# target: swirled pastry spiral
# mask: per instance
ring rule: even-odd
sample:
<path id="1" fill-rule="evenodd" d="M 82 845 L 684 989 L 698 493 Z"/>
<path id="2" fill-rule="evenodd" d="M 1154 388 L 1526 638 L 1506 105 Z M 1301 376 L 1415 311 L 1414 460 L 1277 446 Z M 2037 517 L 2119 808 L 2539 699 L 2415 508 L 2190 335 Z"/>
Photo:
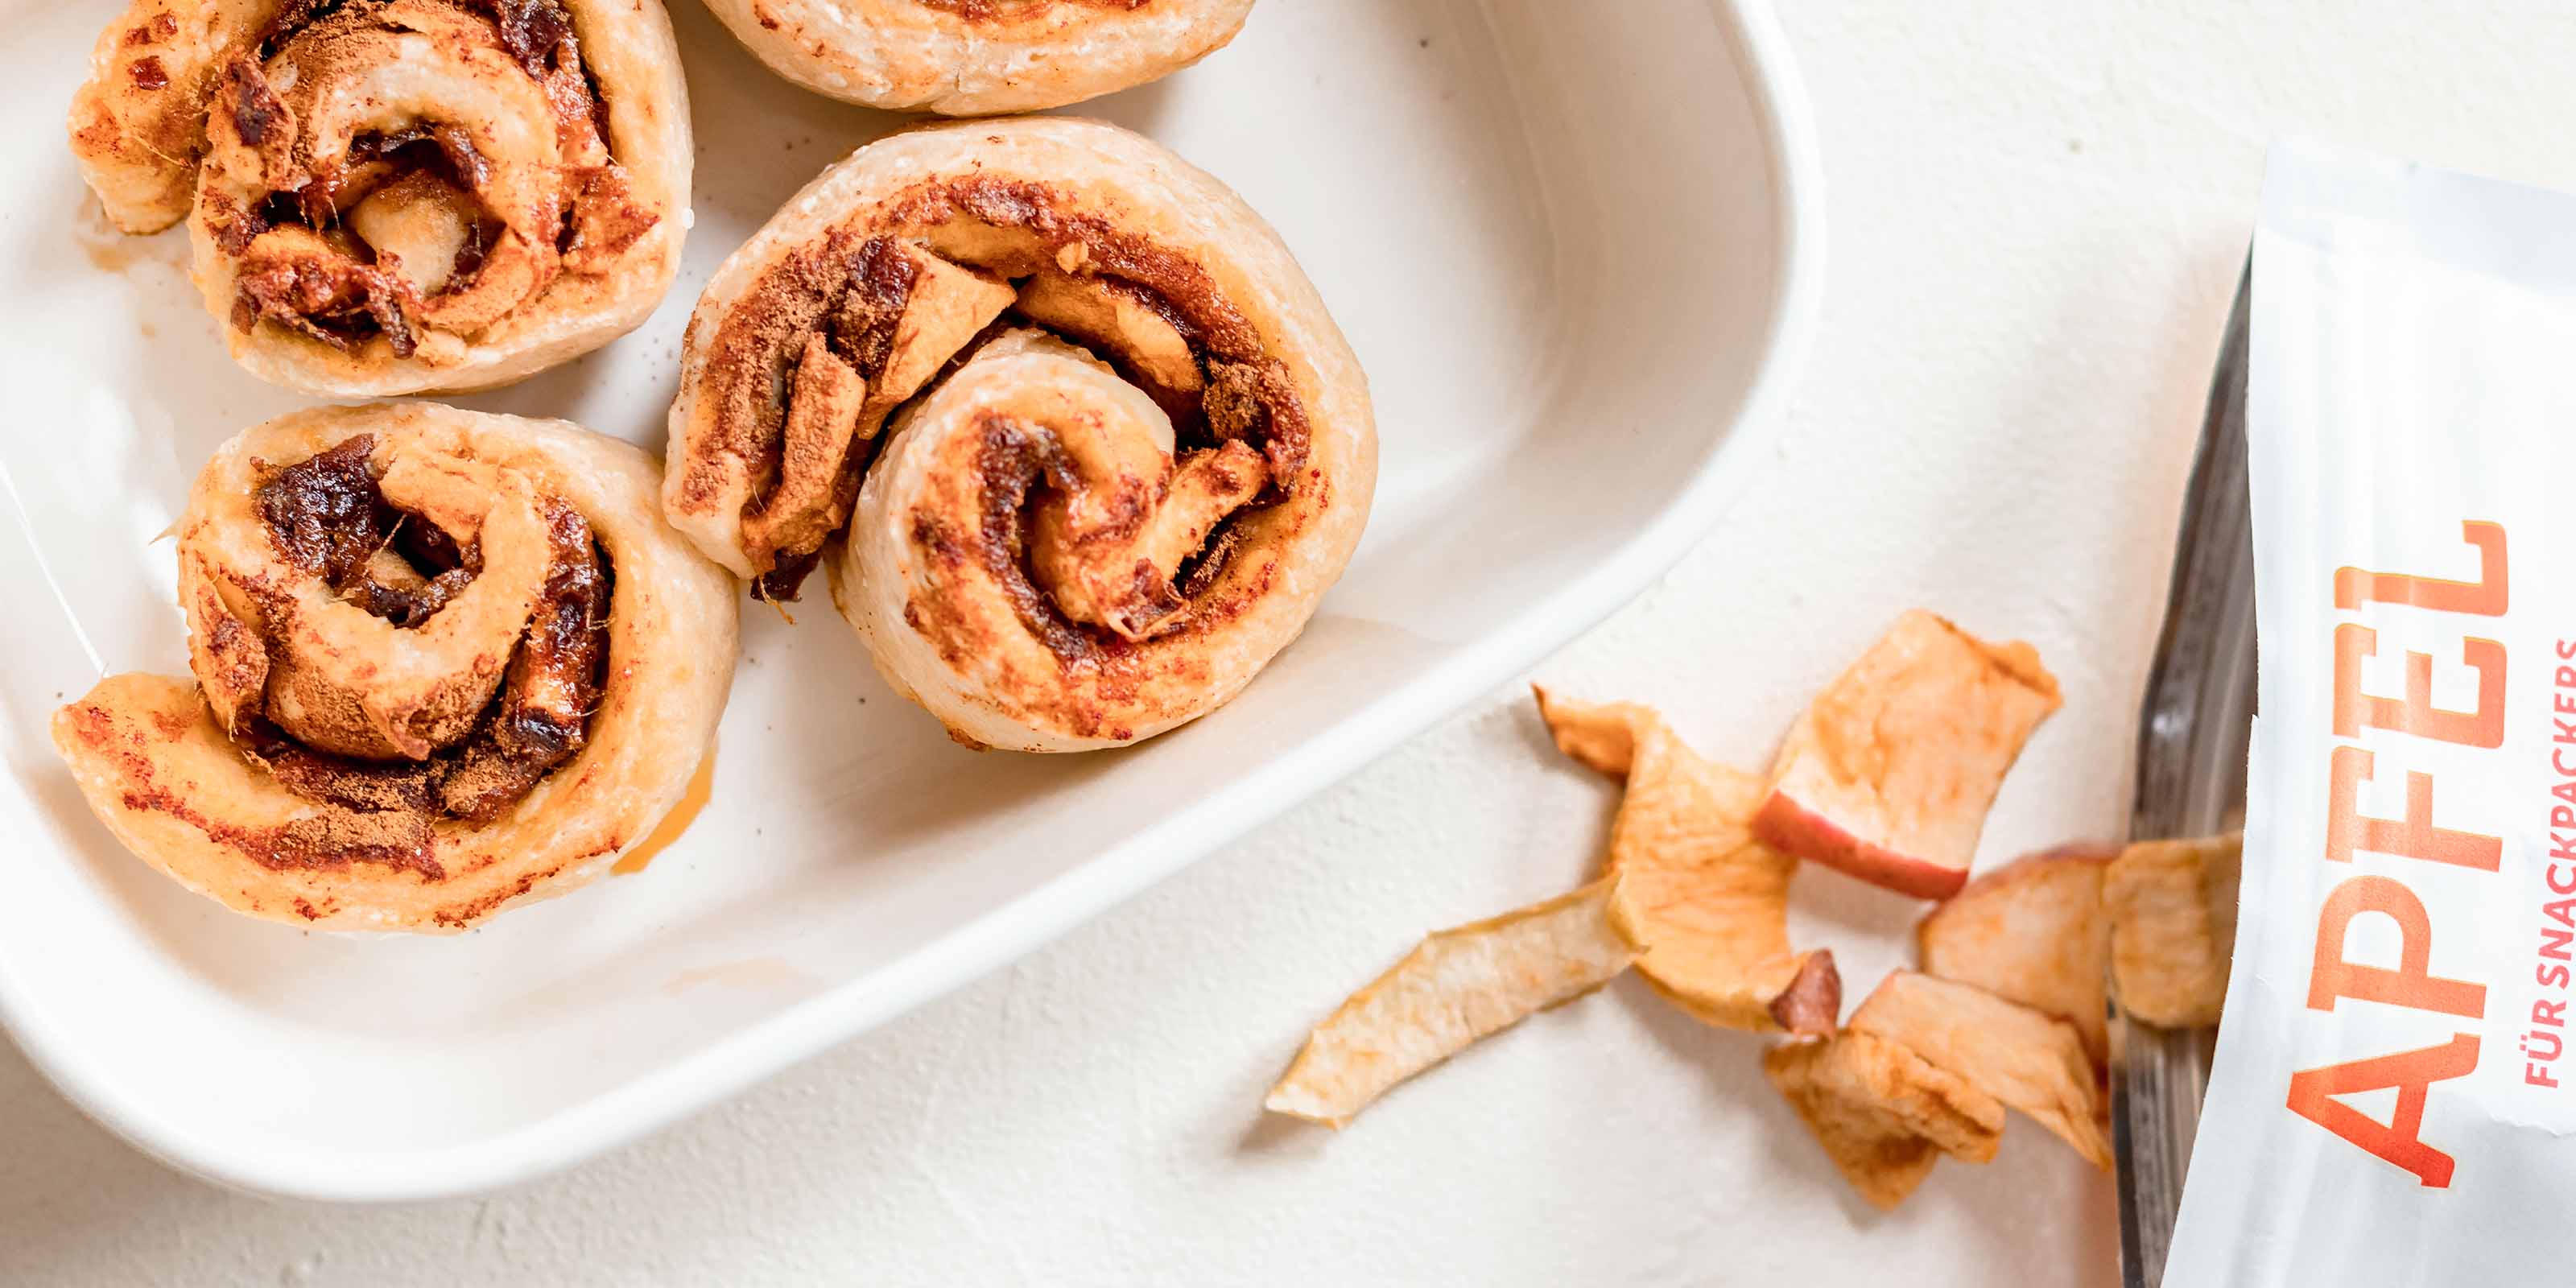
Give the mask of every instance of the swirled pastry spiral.
<path id="1" fill-rule="evenodd" d="M 203 469 L 175 533 L 193 682 L 142 674 L 113 675 L 54 717 L 54 739 L 95 812 L 131 851 L 184 885 L 245 914 L 335 929 L 459 930 L 515 903 L 562 892 L 603 872 L 679 800 L 713 735 L 736 657 L 736 584 L 661 521 L 653 463 L 636 449 L 570 425 L 412 404 L 307 410 L 252 428 L 227 443 Z"/>
<path id="2" fill-rule="evenodd" d="M 1226 45 L 1240 28 L 1254 0 L 707 0 L 708 6 L 749 50 L 780 75 L 820 94 L 881 108 L 961 115 L 1031 111 L 1069 104 L 1158 79 Z"/>
<path id="3" fill-rule="evenodd" d="M 71 113 L 72 148 L 112 220 L 138 234 L 188 219 L 198 281 L 239 362 L 264 380 L 341 397 L 480 388 L 512 381 L 594 348 L 643 321 L 676 274 L 690 180 L 690 129 L 676 49 L 660 0 L 135 0 L 101 37 Z"/>
<path id="4" fill-rule="evenodd" d="M 1049 752 L 1123 745 L 1197 717 L 1228 699 L 1297 634 L 1351 555 L 1371 505 L 1377 446 L 1364 376 L 1317 294 L 1275 233 L 1222 184 L 1145 139 L 1100 122 L 1032 118 L 924 128 L 870 144 L 817 179 L 716 273 L 690 322 L 664 497 L 674 524 L 769 597 L 790 597 L 846 526 L 835 596 L 886 676 L 970 744 Z"/>

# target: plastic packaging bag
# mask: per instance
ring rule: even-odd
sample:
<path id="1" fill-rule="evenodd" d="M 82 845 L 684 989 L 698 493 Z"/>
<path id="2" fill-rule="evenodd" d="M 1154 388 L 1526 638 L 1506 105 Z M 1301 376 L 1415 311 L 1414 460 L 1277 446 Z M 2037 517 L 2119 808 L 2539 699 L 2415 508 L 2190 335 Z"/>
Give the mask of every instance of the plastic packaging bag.
<path id="1" fill-rule="evenodd" d="M 2576 996 L 2576 401 L 2576 197 L 2299 145 L 2276 147 L 2266 177 L 2252 263 L 2247 431 L 2256 571 L 2260 688 L 2248 772 L 2245 862 L 2233 972 L 2165 1285 L 2575 1283 L 2576 1069 L 2568 1011 Z"/>

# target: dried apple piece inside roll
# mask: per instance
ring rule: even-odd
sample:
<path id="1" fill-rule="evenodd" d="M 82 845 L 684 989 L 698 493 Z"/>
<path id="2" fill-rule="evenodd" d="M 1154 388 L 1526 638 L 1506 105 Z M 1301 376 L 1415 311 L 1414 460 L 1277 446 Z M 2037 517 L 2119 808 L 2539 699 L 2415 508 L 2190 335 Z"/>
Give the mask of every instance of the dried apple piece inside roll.
<path id="1" fill-rule="evenodd" d="M 1029 118 L 915 130 L 868 145 L 817 179 L 715 274 L 692 317 L 672 419 L 665 505 L 673 524 L 770 599 L 789 600 L 828 558 L 837 602 L 885 676 L 967 744 L 1046 752 L 1118 747 L 1188 721 L 1229 699 L 1300 630 L 1354 548 L 1375 487 L 1375 437 L 1364 377 L 1315 292 L 1275 234 L 1227 188 L 1145 139 L 1099 122 Z"/>
<path id="2" fill-rule="evenodd" d="M 669 23 L 657 0 L 350 0 L 346 3 L 134 0 L 102 36 L 71 115 L 72 148 L 114 222 L 134 233 L 189 219 L 197 279 L 238 361 L 261 378 L 322 395 L 364 395 L 478 388 L 513 380 L 602 344 L 648 315 L 675 275 L 692 165 L 686 103 Z"/>
<path id="3" fill-rule="evenodd" d="M 708 748 L 731 675 L 736 642 L 734 583 L 658 520 L 656 468 L 637 450 L 573 426 L 415 404 L 316 409 L 253 427 L 226 444 L 206 466 L 174 531 L 193 679 L 115 675 L 55 715 L 54 740 L 94 810 L 129 850 L 183 884 L 244 914 L 336 929 L 459 931 L 517 902 L 561 892 L 604 871 L 674 806 Z"/>

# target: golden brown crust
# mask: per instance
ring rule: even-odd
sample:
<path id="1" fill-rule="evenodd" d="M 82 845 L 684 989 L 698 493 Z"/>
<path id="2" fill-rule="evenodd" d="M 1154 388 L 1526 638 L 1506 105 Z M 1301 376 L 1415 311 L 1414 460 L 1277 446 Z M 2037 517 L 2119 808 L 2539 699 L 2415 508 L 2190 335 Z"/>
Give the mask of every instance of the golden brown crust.
<path id="1" fill-rule="evenodd" d="M 1142 138 L 1099 122 L 1026 119 L 920 129 L 872 144 L 818 179 L 717 272 L 690 323 L 664 499 L 673 522 L 712 557 L 783 595 L 820 553 L 824 533 L 849 524 L 834 593 L 886 674 L 971 744 L 1067 751 L 1129 743 L 1198 716 L 1232 695 L 1296 633 L 1355 546 L 1375 480 L 1375 433 L 1358 364 L 1284 246 L 1228 189 Z M 842 369 L 866 383 L 854 415 Z"/>
<path id="2" fill-rule="evenodd" d="M 276 419 L 236 437 L 205 467 L 176 533 L 196 683 L 147 675 L 115 675 L 55 715 L 54 740 L 94 810 L 127 848 L 183 884 L 248 915 L 336 929 L 460 931 L 521 900 L 562 892 L 604 871 L 680 798 L 720 715 L 736 648 L 734 584 L 659 520 L 653 465 L 639 451 L 569 425 L 409 404 L 319 409 Z M 353 503 L 403 527 L 443 529 L 457 568 L 425 579 L 358 513 L 360 549 L 332 544 Z"/>
<path id="3" fill-rule="evenodd" d="M 684 227 L 691 160 L 685 91 L 668 22 L 657 0 L 378 0 L 329 7 L 269 0 L 136 0 L 102 37 L 71 113 L 72 148 L 113 221 L 130 232 L 150 232 L 189 215 L 197 279 L 237 361 L 262 378 L 317 394 L 349 396 L 481 388 L 514 380 L 593 348 L 642 321 L 674 277 Z"/>
<path id="4" fill-rule="evenodd" d="M 97 192 L 111 221 L 129 234 L 155 233 L 185 218 L 194 200 L 194 164 L 204 145 L 203 124 L 214 72 L 228 51 L 251 39 L 274 18 L 284 0 L 136 0 L 102 32 L 93 49 L 91 77 L 76 93 L 68 120 L 72 148 L 91 187 Z"/>
<path id="5" fill-rule="evenodd" d="M 881 108 L 963 115 L 1030 111 L 1060 106 L 1154 80 L 1197 61 L 1232 40 L 1252 6 L 1252 0 L 829 0 L 708 0 L 708 6 L 749 50 L 780 75 L 818 93 Z"/>

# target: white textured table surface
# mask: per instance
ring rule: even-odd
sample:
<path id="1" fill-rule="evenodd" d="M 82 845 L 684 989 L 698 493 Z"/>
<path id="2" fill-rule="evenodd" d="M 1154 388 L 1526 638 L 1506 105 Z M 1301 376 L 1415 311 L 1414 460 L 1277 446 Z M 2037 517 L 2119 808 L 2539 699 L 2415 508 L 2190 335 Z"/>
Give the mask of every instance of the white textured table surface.
<path id="1" fill-rule="evenodd" d="M 2044 1133 L 2017 1122 L 1992 1166 L 1945 1165 L 1898 1214 L 1877 1216 L 1851 1197 L 1758 1072 L 1756 1039 L 1697 1026 L 1630 981 L 1523 1026 L 1396 1094 L 1340 1136 L 1261 1119 L 1257 1100 L 1311 1023 L 1425 932 L 1567 888 L 1596 858 L 1613 793 L 1552 756 L 1519 690 L 1506 690 L 1227 851 L 1022 963 L 674 1130 L 552 1181 L 485 1199 L 357 1210 L 250 1200 L 168 1173 L 82 1119 L 0 1043 L 0 1283 L 1379 1283 L 2104 1284 L 2112 1281 L 2111 1187 Z M 2171 530 L 2209 362 L 2246 239 L 2265 137 L 2288 130 L 2557 186 L 2576 186 L 2576 83 L 2563 74 L 2576 17 L 2563 3 L 2111 3 L 1801 0 L 1784 6 L 1814 103 L 1828 176 L 1827 307 L 1781 452 L 1718 531 L 1658 589 L 1540 669 L 1570 692 L 1659 702 L 1703 750 L 1757 766 L 1788 717 L 1898 609 L 1919 603 L 2041 646 L 2069 696 L 2007 786 L 1985 836 L 1984 862 L 2065 838 L 2114 834 L 2124 821 L 2135 701 L 2160 613 Z M 1916 906 L 1820 871 L 1799 880 L 1801 939 L 1833 945 L 1855 998 L 1896 962 Z"/>

